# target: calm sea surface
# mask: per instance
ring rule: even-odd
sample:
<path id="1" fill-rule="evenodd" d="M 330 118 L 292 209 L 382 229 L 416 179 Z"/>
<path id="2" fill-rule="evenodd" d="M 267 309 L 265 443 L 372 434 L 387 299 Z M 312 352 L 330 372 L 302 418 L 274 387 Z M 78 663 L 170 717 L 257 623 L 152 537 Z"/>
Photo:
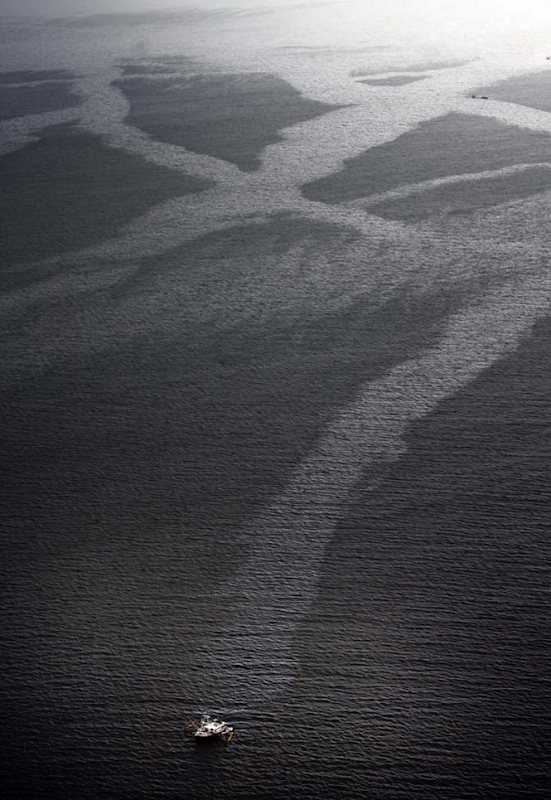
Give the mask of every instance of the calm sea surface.
<path id="1" fill-rule="evenodd" d="M 551 797 L 551 369 L 551 231 L 551 117 L 547 108 L 551 71 L 539 51 L 455 53 L 368 39 L 361 31 L 347 41 L 309 30 L 294 10 L 286 23 L 275 15 L 182 15 L 3 24 L 0 66 L 1 361 L 1 691 L 3 797 L 163 800 L 167 798 L 375 798 L 417 800 Z M 184 724 L 204 711 L 220 714 L 237 727 L 232 745 L 196 748 Z"/>

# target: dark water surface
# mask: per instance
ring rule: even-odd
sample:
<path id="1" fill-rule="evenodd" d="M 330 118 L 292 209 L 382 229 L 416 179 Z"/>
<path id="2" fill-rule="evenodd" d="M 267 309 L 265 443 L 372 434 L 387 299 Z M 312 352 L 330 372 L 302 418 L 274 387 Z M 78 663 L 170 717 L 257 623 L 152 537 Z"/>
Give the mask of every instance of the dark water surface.
<path id="1" fill-rule="evenodd" d="M 517 172 L 472 180 L 465 180 L 429 188 L 422 193 L 393 199 L 373 204 L 369 207 L 372 212 L 387 218 L 408 221 L 417 221 L 429 219 L 432 215 L 453 214 L 463 214 L 472 215 L 473 211 L 498 206 L 505 203 L 530 197 L 551 190 L 551 169 L 547 167 L 533 167 Z"/>
<path id="2" fill-rule="evenodd" d="M 69 111 L 37 108 L 1 125 L 0 415 L 2 662 L 0 673 L 2 797 L 163 800 L 170 798 L 369 798 L 416 800 L 551 797 L 551 683 L 550 394 L 549 192 L 550 120 L 466 100 L 468 90 L 534 67 L 523 60 L 430 59 L 439 73 L 409 85 L 384 78 L 373 92 L 351 77 L 359 68 L 376 75 L 391 56 L 404 75 L 428 60 L 417 53 L 357 42 L 342 50 L 276 38 L 258 46 L 257 16 L 188 14 L 174 37 L 177 16 L 135 15 L 109 39 L 104 16 L 22 31 L 33 59 L 14 44 L 1 62 L 15 82 L 73 78 L 81 103 Z M 183 725 L 203 711 L 218 712 L 237 727 L 231 746 L 196 747 Z"/>
<path id="3" fill-rule="evenodd" d="M 71 123 L 35 131 L 39 139 L 23 149 L 0 157 L 0 172 L 3 188 L 0 198 L 0 212 L 4 218 L 3 237 L 0 253 L 5 266 L 15 262 L 32 261 L 95 243 L 115 234 L 123 225 L 155 205 L 172 197 L 194 193 L 208 188 L 211 184 L 191 176 L 178 175 L 164 168 L 149 164 L 128 153 L 105 147 L 98 137 L 79 130 Z"/>
<path id="4" fill-rule="evenodd" d="M 548 529 L 549 439 L 547 420 L 550 412 L 549 355 L 551 324 L 541 324 L 517 353 L 489 370 L 407 433 L 408 454 L 388 472 L 375 492 L 360 485 L 347 520 L 340 524 L 327 554 L 318 598 L 304 628 L 300 646 L 305 670 L 291 692 L 307 711 L 324 718 L 324 704 L 319 698 L 332 697 L 337 721 L 343 713 L 367 729 L 364 737 L 348 737 L 339 723 L 330 725 L 324 736 L 324 750 L 340 768 L 343 794 L 354 795 L 354 788 L 382 797 L 547 797 L 550 789 L 548 760 L 551 732 L 549 700 L 551 658 L 549 605 L 551 546 Z"/>
<path id="5" fill-rule="evenodd" d="M 551 99 L 550 95 L 551 83 L 551 73 L 547 70 L 524 75 L 515 76 L 492 85 L 483 87 L 478 92 L 487 95 L 494 99 L 518 104 L 549 112 L 551 108 Z"/>
<path id="6" fill-rule="evenodd" d="M 483 117 L 451 114 L 445 117 L 432 120 L 390 142 L 371 149 L 345 163 L 344 170 L 305 186 L 303 192 L 307 198 L 327 202 L 341 202 L 395 189 L 399 186 L 451 176 L 469 174 L 521 164 L 548 162 L 551 157 L 551 138 L 549 133 L 531 131 Z"/>
<path id="7" fill-rule="evenodd" d="M 363 79 L 357 82 L 371 86 L 393 86 L 398 87 L 426 79 L 424 77 L 430 77 L 430 75 L 426 76 L 420 75 L 414 76 L 403 75 L 401 76 L 396 76 L 384 78 Z"/>
<path id="8" fill-rule="evenodd" d="M 28 114 L 36 114 L 47 111 L 53 111 L 78 105 L 79 97 L 72 92 L 70 82 L 58 80 L 12 86 L 4 85 L 0 86 L 0 121 L 24 116 Z M 0 83 L 7 84 L 9 80 L 4 80 Z M 12 77 L 9 73 L 4 79 Z"/>
<path id="9" fill-rule="evenodd" d="M 0 73 L 0 84 L 32 83 L 36 82 L 60 80 L 62 81 L 74 79 L 76 76 L 70 71 L 62 69 L 56 69 L 52 70 L 17 70 Z"/>
<path id="10" fill-rule="evenodd" d="M 196 75 L 166 78 L 127 77 L 115 83 L 130 101 L 131 105 L 127 121 L 159 140 L 184 146 L 194 152 L 210 155 L 233 162 L 243 170 L 257 170 L 261 167 L 260 154 L 267 145 L 281 141 L 280 131 L 299 122 L 315 118 L 339 107 L 310 100 L 301 96 L 291 85 L 272 75 L 258 74 Z"/>

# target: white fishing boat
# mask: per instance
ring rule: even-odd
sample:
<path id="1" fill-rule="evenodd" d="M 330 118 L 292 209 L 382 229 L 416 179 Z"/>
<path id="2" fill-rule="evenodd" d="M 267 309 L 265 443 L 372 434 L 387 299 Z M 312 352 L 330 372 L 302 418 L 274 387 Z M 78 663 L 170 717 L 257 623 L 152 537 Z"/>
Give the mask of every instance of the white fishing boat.
<path id="1" fill-rule="evenodd" d="M 234 736 L 234 727 L 230 725 L 226 722 L 213 717 L 207 714 L 203 714 L 200 719 L 192 721 L 186 725 L 186 729 L 192 731 L 197 744 L 211 740 L 222 739 L 228 744 Z"/>

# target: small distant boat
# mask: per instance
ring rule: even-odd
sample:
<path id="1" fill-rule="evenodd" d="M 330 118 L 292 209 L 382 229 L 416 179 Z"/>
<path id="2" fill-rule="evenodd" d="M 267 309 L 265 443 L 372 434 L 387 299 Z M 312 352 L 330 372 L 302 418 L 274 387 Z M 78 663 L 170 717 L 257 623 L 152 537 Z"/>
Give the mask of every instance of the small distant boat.
<path id="1" fill-rule="evenodd" d="M 230 725 L 225 721 L 214 718 L 207 714 L 203 714 L 200 719 L 191 721 L 185 726 L 187 730 L 192 731 L 196 742 L 201 743 L 209 741 L 223 739 L 227 745 L 229 744 L 234 734 L 234 727 Z"/>

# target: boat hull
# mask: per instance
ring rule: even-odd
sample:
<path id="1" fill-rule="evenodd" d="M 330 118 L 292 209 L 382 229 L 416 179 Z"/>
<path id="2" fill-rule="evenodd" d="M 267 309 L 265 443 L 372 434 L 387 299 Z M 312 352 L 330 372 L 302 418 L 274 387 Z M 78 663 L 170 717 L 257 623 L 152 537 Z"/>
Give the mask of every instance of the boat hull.
<path id="1" fill-rule="evenodd" d="M 197 735 L 194 737 L 196 744 L 200 746 L 210 744 L 217 742 L 222 742 L 226 740 L 226 735 L 218 734 L 210 734 L 208 735 Z"/>

